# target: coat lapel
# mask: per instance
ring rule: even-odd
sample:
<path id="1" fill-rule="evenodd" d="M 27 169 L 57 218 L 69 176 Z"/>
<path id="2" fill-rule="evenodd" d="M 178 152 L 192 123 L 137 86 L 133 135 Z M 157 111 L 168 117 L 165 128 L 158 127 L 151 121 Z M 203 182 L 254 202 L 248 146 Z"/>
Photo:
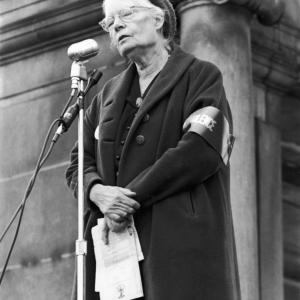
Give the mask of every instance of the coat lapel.
<path id="1" fill-rule="evenodd" d="M 115 81 L 111 83 L 111 87 L 110 88 L 107 96 L 103 100 L 103 104 L 100 113 L 101 114 L 99 126 L 99 145 L 100 157 L 101 173 L 106 184 L 111 185 L 115 185 L 114 160 L 115 144 L 115 140 L 121 115 L 126 97 L 131 83 L 134 72 L 134 66 L 131 64 L 125 71 L 120 74 L 118 78 L 114 79 Z"/>
<path id="2" fill-rule="evenodd" d="M 160 73 L 147 94 L 139 111 L 139 115 L 140 114 L 144 115 L 145 112 L 149 111 L 150 108 L 159 101 L 172 90 L 172 89 L 185 72 L 189 65 L 193 62 L 195 58 L 191 55 L 184 52 L 177 46 L 176 46 L 173 52 L 165 66 Z"/>
<path id="3" fill-rule="evenodd" d="M 136 128 L 141 121 L 145 114 L 158 102 L 164 98 L 172 89 L 185 72 L 186 70 L 195 58 L 191 55 L 184 52 L 177 46 L 163 69 L 156 79 L 143 101 L 143 103 L 137 114 L 128 137 L 130 137 L 130 133 L 134 132 Z"/>

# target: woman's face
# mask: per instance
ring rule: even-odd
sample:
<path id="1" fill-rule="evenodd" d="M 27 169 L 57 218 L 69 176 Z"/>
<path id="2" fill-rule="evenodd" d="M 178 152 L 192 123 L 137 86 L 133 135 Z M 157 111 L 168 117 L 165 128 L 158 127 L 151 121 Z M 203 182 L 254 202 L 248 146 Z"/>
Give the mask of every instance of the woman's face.
<path id="1" fill-rule="evenodd" d="M 106 22 L 109 26 L 109 32 L 113 45 L 115 45 L 122 56 L 130 57 L 136 55 L 136 54 L 146 52 L 140 50 L 146 50 L 151 48 L 158 42 L 159 38 L 158 30 L 162 25 L 158 18 L 154 16 L 158 14 L 147 0 L 105 0 L 105 18 L 106 20 L 110 19 L 110 22 Z M 132 14 L 128 14 L 128 9 L 131 9 Z"/>

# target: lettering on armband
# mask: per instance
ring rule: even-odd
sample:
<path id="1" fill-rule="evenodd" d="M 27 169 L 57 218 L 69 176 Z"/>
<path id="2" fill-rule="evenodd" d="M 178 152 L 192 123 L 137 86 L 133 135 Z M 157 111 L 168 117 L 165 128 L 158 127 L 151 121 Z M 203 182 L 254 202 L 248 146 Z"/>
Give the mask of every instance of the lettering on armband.
<path id="1" fill-rule="evenodd" d="M 188 117 L 184 123 L 183 128 L 184 131 L 194 132 L 204 138 L 220 155 L 225 165 L 228 165 L 230 155 L 232 151 L 233 144 L 234 138 L 230 131 L 230 127 L 228 121 L 222 112 L 217 108 L 212 106 L 208 106 L 200 109 L 194 112 Z"/>
<path id="2" fill-rule="evenodd" d="M 212 132 L 214 127 L 217 123 L 213 118 L 206 114 L 199 114 L 201 115 L 197 115 L 193 118 L 192 122 L 198 123 L 204 126 Z"/>

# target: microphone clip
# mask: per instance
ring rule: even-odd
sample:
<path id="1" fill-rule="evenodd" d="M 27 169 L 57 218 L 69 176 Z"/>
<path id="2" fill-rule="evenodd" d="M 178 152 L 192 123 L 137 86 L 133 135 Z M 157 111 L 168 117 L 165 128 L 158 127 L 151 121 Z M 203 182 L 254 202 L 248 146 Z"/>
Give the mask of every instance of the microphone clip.
<path id="1" fill-rule="evenodd" d="M 71 72 L 70 76 L 71 78 L 71 87 L 72 89 L 81 90 L 80 87 L 80 80 L 85 81 L 88 79 L 86 67 L 83 61 L 73 61 L 71 68 Z"/>

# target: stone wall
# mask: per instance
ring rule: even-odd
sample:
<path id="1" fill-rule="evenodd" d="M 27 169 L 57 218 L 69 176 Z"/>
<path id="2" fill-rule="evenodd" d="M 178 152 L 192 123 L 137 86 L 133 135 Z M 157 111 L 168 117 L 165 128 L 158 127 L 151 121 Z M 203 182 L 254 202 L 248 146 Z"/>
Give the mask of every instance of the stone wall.
<path id="1" fill-rule="evenodd" d="M 57 118 L 69 96 L 70 88 L 69 74 L 72 61 L 67 57 L 67 49 L 70 44 L 88 37 L 96 39 L 101 49 L 101 54 L 87 65 L 88 71 L 96 67 L 104 70 L 105 74 L 97 89 L 110 77 L 122 69 L 124 62 L 111 51 L 108 39 L 101 31 L 97 23 L 101 13 L 99 1 L 79 1 L 75 0 L 63 1 L 7 1 L 0 2 L 1 19 L 0 66 L 0 75 L 1 81 L 0 96 L 0 230 L 2 231 L 20 202 L 35 165 L 48 129 L 52 121 Z M 27 203 L 19 235 L 0 292 L 0 299 L 69 299 L 73 280 L 75 240 L 77 236 L 77 205 L 65 183 L 64 174 L 68 162 L 69 152 L 76 139 L 76 123 L 67 134 L 61 137 L 46 165 L 39 174 L 36 184 Z M 0 245 L 0 265 L 2 269 L 15 229 L 15 225 Z M 87 106 L 92 95 L 87 98 Z"/>

